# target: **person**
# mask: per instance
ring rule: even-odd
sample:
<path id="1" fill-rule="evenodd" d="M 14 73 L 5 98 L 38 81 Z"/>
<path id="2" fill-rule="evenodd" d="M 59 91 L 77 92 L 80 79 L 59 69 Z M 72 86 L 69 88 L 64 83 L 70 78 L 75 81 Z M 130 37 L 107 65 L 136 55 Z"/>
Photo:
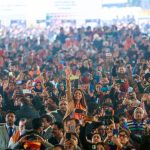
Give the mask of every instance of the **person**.
<path id="1" fill-rule="evenodd" d="M 73 94 L 73 97 L 71 94 L 71 83 L 70 79 L 71 71 L 69 67 L 66 70 L 66 81 L 67 91 L 66 93 L 67 97 L 68 105 L 66 113 L 64 117 L 64 120 L 71 118 L 71 117 L 78 120 L 83 119 L 83 118 L 87 113 L 87 107 L 84 95 L 81 89 L 76 89 Z"/>
<path id="2" fill-rule="evenodd" d="M 63 119 L 65 115 L 67 108 L 67 103 L 66 98 L 64 99 L 65 98 L 61 98 L 61 100 L 59 102 L 59 108 L 55 110 L 50 112 L 49 115 L 52 116 L 53 120 L 53 122 L 60 121 L 58 122 L 63 122 Z"/>
<path id="3" fill-rule="evenodd" d="M 143 133 L 144 135 L 144 131 L 146 124 L 146 123 L 144 119 L 144 111 L 141 107 L 137 107 L 134 111 L 133 115 L 134 119 L 132 120 L 130 120 L 126 123 L 128 123 L 128 129 L 132 132 L 130 133 L 138 136 L 139 135 L 140 137 Z"/>
<path id="4" fill-rule="evenodd" d="M 88 145 L 89 145 L 89 149 L 93 149 L 91 150 L 97 149 L 97 144 L 101 142 L 101 138 L 99 134 L 98 133 L 94 133 L 92 136 L 92 140 L 91 141 L 87 139 Z"/>
<path id="5" fill-rule="evenodd" d="M 15 125 L 16 117 L 15 113 L 12 111 L 8 111 L 6 115 L 5 120 L 6 123 L 2 126 L 0 126 L 0 149 L 3 149 L 1 150 L 8 148 L 9 139 L 18 131 L 18 127 Z"/>
<path id="6" fill-rule="evenodd" d="M 16 113 L 17 122 L 18 122 L 20 118 L 24 118 L 31 119 L 39 117 L 39 112 L 35 110 L 35 109 L 29 102 L 27 98 L 23 97 L 19 100 L 21 100 L 21 106 L 20 110 L 17 110 Z"/>
<path id="7" fill-rule="evenodd" d="M 97 142 L 97 150 L 105 150 L 104 145 L 103 147 L 103 143 L 99 142 L 98 144 Z"/>
<path id="8" fill-rule="evenodd" d="M 76 134 L 74 133 L 69 133 L 71 132 L 67 133 L 66 133 L 64 141 L 64 144 L 65 150 L 81 150 L 79 146 L 78 145 L 78 139 Z"/>
<path id="9" fill-rule="evenodd" d="M 52 117 L 48 115 L 44 115 L 41 117 L 44 125 L 44 130 L 42 136 L 43 137 L 45 138 L 43 139 L 49 139 L 52 135 L 52 127 L 51 129 L 52 121 Z"/>
<path id="10" fill-rule="evenodd" d="M 27 120 L 25 118 L 21 118 L 23 119 L 20 119 L 19 124 L 19 130 L 11 137 L 9 141 L 8 148 L 12 148 L 13 145 L 17 142 L 19 138 L 25 130 L 25 128 Z"/>
<path id="11" fill-rule="evenodd" d="M 112 139 L 113 143 L 116 144 L 118 149 L 120 150 L 124 149 L 122 150 L 135 150 L 134 146 L 130 143 L 130 136 L 127 130 L 122 129 L 122 130 L 119 131 L 119 133 L 118 138 L 114 136 Z"/>
<path id="12" fill-rule="evenodd" d="M 49 140 L 48 138 L 48 142 L 54 145 L 59 144 L 62 138 L 63 138 L 63 134 L 64 128 L 62 123 L 60 122 L 55 122 L 54 124 L 53 122 L 52 129 L 52 136 Z"/>
<path id="13" fill-rule="evenodd" d="M 35 147 L 38 149 L 36 150 L 45 150 L 47 148 L 50 150 L 54 149 L 53 148 L 53 145 L 49 143 L 43 138 L 41 134 L 42 134 L 44 127 L 43 123 L 41 118 L 34 118 L 32 121 L 32 129 L 28 131 L 24 132 L 25 133 L 21 135 L 18 141 L 14 144 L 12 148 L 13 150 L 20 149 L 27 149 Z"/>
<path id="14" fill-rule="evenodd" d="M 53 150 L 65 150 L 64 146 L 59 144 L 55 145 Z"/>

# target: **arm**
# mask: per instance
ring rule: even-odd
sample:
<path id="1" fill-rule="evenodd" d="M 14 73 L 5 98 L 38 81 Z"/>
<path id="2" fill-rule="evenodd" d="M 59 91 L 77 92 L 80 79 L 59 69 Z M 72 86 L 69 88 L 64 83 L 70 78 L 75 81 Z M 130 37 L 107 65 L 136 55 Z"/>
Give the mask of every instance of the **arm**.
<path id="1" fill-rule="evenodd" d="M 70 79 L 66 79 L 66 95 L 68 103 L 73 102 L 72 98 L 71 89 L 71 83 Z"/>

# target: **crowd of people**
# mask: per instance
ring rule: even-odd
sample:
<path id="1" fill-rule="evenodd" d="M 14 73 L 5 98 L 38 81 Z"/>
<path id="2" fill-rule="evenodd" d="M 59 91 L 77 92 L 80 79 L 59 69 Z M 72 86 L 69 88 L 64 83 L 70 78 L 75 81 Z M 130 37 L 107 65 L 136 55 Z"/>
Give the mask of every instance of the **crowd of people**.
<path id="1" fill-rule="evenodd" d="M 49 39 L 51 33 L 49 29 L 40 31 L 35 29 L 13 30 L 7 29 L 1 30 L 0 43 L 0 138 L 0 150 L 10 149 L 19 150 L 25 149 L 28 150 L 92 150 L 147 150 L 150 143 L 150 54 L 150 37 L 142 33 L 137 24 L 131 27 L 118 27 L 114 25 L 110 27 L 106 26 L 93 28 L 89 27 L 74 28 L 70 27 L 68 32 L 62 27 L 52 43 Z"/>

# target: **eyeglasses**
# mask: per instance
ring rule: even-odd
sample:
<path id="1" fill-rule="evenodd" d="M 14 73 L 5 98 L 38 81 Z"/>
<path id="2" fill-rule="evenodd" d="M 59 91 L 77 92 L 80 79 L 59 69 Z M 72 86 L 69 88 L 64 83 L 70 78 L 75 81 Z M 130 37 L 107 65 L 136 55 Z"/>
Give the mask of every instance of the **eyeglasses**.
<path id="1" fill-rule="evenodd" d="M 123 134 L 119 134 L 119 137 L 123 137 L 124 138 L 128 136 L 124 134 Z"/>

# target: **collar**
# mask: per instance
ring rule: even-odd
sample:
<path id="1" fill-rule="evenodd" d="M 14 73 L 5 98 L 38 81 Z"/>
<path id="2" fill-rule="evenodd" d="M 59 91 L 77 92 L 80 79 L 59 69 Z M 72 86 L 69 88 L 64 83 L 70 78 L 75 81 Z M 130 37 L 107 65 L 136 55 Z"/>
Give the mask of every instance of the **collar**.
<path id="1" fill-rule="evenodd" d="M 8 130 L 10 126 L 7 124 L 5 125 Z M 15 125 L 11 126 L 13 129 L 14 130 L 15 129 Z"/>
<path id="2" fill-rule="evenodd" d="M 47 132 L 50 127 L 51 129 L 51 124 L 49 127 L 44 130 L 44 132 Z"/>

